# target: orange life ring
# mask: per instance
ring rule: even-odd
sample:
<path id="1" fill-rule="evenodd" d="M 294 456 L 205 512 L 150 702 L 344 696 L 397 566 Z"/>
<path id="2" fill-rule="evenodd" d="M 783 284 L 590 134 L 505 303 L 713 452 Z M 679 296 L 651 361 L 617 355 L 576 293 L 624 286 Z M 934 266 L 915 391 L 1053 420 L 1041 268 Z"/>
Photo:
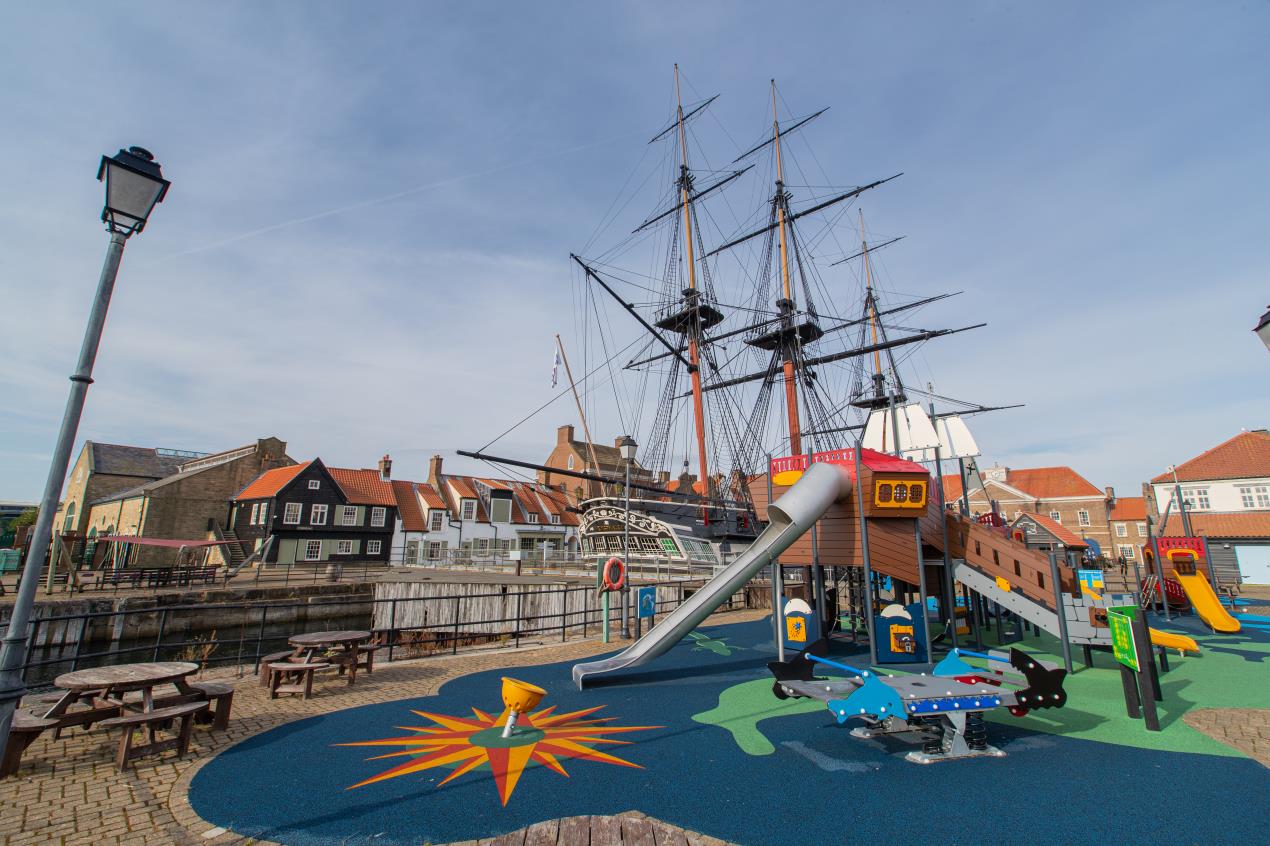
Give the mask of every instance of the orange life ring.
<path id="1" fill-rule="evenodd" d="M 611 591 L 616 591 L 621 589 L 625 586 L 626 576 L 625 567 L 622 561 L 615 556 L 607 560 L 604 566 L 603 573 L 603 583 L 606 590 Z M 611 572 L 615 565 L 617 569 L 617 574 L 616 578 L 611 577 Z"/>

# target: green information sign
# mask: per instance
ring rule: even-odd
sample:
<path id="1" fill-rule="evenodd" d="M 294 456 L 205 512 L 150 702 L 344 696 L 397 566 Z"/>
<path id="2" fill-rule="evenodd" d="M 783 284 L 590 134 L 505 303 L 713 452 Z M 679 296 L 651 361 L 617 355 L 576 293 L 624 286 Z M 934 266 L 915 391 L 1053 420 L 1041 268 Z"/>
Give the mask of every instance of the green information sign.
<path id="1" fill-rule="evenodd" d="M 1133 619 L 1132 612 L 1137 610 L 1132 606 L 1123 606 L 1116 608 L 1109 608 L 1107 618 L 1112 641 L 1113 655 L 1117 661 L 1136 672 L 1140 671 L 1133 628 Z"/>

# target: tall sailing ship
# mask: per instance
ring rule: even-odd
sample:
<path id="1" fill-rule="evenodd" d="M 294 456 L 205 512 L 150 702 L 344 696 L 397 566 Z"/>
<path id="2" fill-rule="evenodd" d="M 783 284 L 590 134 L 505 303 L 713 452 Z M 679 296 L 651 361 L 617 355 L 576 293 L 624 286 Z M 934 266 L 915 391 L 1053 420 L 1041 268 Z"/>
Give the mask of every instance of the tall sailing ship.
<path id="1" fill-rule="evenodd" d="M 675 65 L 673 117 L 651 138 L 645 159 L 654 163 L 643 184 L 660 185 L 657 206 L 626 235 L 598 253 L 584 249 L 571 256 L 578 273 L 583 376 L 576 388 L 593 407 L 611 386 L 619 417 L 639 445 L 629 531 L 631 554 L 717 561 L 751 543 L 758 528 L 749 485 L 768 470 L 772 458 L 863 446 L 928 461 L 941 433 L 962 432 L 959 415 L 991 410 L 906 386 L 900 375 L 905 353 L 932 339 L 978 327 L 920 329 L 892 321 L 953 294 L 941 294 L 900 302 L 883 302 L 874 278 L 873 253 L 901 239 L 870 242 L 862 211 L 849 212 L 861 196 L 901 176 L 897 173 L 852 186 L 809 185 L 806 168 L 790 152 L 827 108 L 797 117 L 782 116 L 782 101 L 774 80 L 770 88 L 771 123 L 757 141 L 720 170 L 705 162 L 692 128 L 708 114 L 716 96 L 684 104 L 680 71 Z M 624 554 L 626 502 L 618 494 L 621 476 L 608 474 L 609 487 L 580 488 L 582 553 Z M 613 209 L 626 209 L 640 192 L 614 200 Z"/>

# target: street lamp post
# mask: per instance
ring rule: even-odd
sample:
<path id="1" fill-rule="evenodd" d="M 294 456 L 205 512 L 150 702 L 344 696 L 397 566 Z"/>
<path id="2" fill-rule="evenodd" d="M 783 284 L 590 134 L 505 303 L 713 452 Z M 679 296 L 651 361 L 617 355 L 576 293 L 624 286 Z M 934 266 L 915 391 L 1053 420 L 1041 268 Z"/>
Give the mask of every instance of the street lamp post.
<path id="1" fill-rule="evenodd" d="M 0 651 L 0 758 L 7 743 L 14 710 L 25 690 L 22 671 L 30 618 L 39 577 L 53 529 L 53 522 L 86 396 L 125 242 L 133 234 L 142 231 L 154 206 L 163 200 L 170 183 L 162 177 L 161 169 L 151 153 L 139 147 L 130 147 L 109 158 L 102 156 L 97 179 L 106 183 L 106 199 L 101 218 L 110 234 L 107 250 L 74 374 L 69 377 L 72 383 L 15 601 Z"/>
<path id="2" fill-rule="evenodd" d="M 631 554 L 629 540 L 630 498 L 631 468 L 636 455 L 637 443 L 628 435 L 624 435 L 617 444 L 625 465 L 625 484 L 624 488 L 625 502 L 623 530 L 623 548 L 625 556 L 626 576 L 622 599 L 622 638 L 630 638 L 630 605 Z"/>

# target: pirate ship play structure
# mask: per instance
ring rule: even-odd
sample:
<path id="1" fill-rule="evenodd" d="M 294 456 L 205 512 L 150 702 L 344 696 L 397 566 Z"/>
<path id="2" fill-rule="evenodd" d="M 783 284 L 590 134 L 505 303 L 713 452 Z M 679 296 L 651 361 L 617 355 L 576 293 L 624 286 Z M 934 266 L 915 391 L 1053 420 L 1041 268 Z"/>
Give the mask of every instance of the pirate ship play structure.
<path id="1" fill-rule="evenodd" d="M 812 641 L 838 627 L 840 602 L 856 608 L 875 652 L 896 624 L 878 616 L 877 588 L 885 577 L 894 603 L 919 622 L 892 644 L 910 659 L 931 657 L 926 609 L 933 604 L 949 645 L 958 644 L 958 607 L 967 608 L 976 636 L 989 607 L 1056 634 L 1065 642 L 1099 646 L 1108 640 L 1097 609 L 1113 600 L 1082 593 L 1073 570 L 1009 536 L 996 514 L 982 523 L 945 506 L 941 465 L 979 454 L 962 417 L 996 409 L 942 397 L 900 379 L 906 356 L 926 342 L 984 325 L 924 329 L 892 322 L 953 294 L 884 302 L 874 267 L 875 253 L 899 238 L 870 242 L 862 213 L 846 213 L 858 197 L 895 179 L 899 173 L 857 186 L 813 186 L 789 148 L 824 110 L 782 122 L 780 93 L 771 85 L 771 128 L 723 170 L 695 166 L 690 129 L 716 98 L 684 105 L 676 67 L 674 117 L 649 143 L 662 186 L 654 211 L 606 251 L 575 255 L 584 362 L 577 407 L 586 427 L 586 407 L 610 384 L 623 427 L 642 441 L 638 465 L 655 474 L 683 462 L 677 486 L 638 481 L 627 528 L 625 503 L 611 496 L 624 480 L 611 474 L 564 472 L 611 485 L 608 495 L 582 501 L 583 550 L 600 558 L 663 550 L 663 538 L 709 545 L 723 563 L 715 577 L 629 649 L 614 658 L 576 666 L 574 680 L 644 663 L 668 649 L 744 584 L 771 565 L 774 607 L 783 608 L 785 575 L 806 584 Z M 719 221 L 734 208 L 727 196 L 748 182 L 758 201 L 726 227 Z M 489 455 L 487 447 L 468 456 L 556 473 L 558 469 Z M 797 172 L 809 199 L 796 203 L 789 173 Z M 828 276 L 852 272 L 858 284 L 830 284 Z M 843 290 L 861 291 L 857 307 L 844 300 Z M 617 216 L 601 224 L 592 244 Z M 849 230 L 849 250 L 837 239 Z"/>

